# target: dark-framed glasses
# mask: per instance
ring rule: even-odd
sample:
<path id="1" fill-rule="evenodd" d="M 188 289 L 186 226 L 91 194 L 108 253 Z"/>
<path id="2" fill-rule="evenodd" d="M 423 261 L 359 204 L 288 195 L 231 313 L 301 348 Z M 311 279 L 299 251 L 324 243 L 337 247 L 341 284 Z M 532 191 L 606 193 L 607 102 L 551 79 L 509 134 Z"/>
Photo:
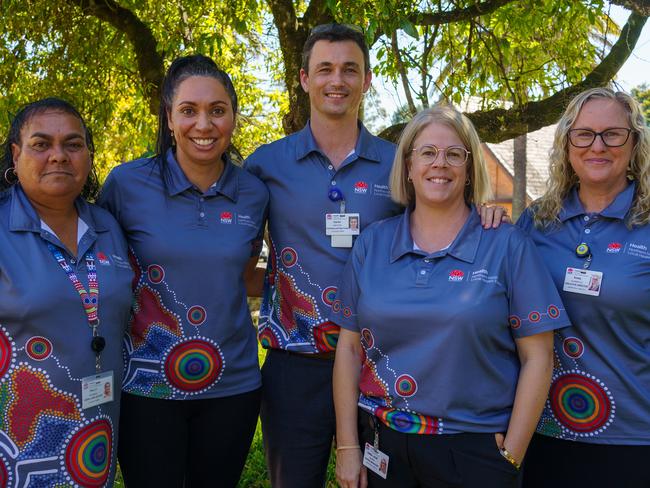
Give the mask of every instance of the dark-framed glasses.
<path id="1" fill-rule="evenodd" d="M 433 164 L 436 160 L 439 153 L 442 153 L 446 162 L 451 166 L 461 166 L 466 163 L 468 158 L 471 153 L 462 146 L 450 146 L 446 148 L 439 148 L 432 144 L 426 144 L 412 150 L 413 154 L 413 160 L 416 164 L 425 165 L 425 166 Z"/>
<path id="2" fill-rule="evenodd" d="M 629 138 L 632 129 L 628 128 L 607 128 L 599 133 L 589 129 L 572 129 L 568 131 L 569 142 L 574 146 L 580 148 L 585 148 L 591 146 L 594 142 L 597 136 L 600 136 L 605 146 L 610 147 L 619 147 L 624 145 Z"/>

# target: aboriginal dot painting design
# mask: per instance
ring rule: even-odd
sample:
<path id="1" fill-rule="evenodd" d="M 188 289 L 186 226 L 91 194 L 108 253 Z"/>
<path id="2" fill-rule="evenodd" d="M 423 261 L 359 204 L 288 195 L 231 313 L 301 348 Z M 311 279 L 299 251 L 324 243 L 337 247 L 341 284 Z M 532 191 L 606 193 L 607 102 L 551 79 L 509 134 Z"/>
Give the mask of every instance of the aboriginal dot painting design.
<path id="1" fill-rule="evenodd" d="M 187 318 L 190 324 L 195 325 L 193 326 L 198 326 L 204 323 L 207 315 L 206 311 L 203 307 L 198 305 L 193 305 L 195 306 L 190 307 L 187 313 Z"/>
<path id="2" fill-rule="evenodd" d="M 583 355 L 584 351 L 584 346 L 583 342 L 579 339 L 575 337 L 567 337 L 563 342 L 563 350 L 565 355 L 573 359 L 579 358 Z"/>
<path id="3" fill-rule="evenodd" d="M 10 469 L 8 468 L 6 459 L 0 454 L 0 487 L 7 487 L 12 485 L 13 477 Z"/>
<path id="4" fill-rule="evenodd" d="M 6 374 L 10 367 L 12 363 L 14 351 L 13 343 L 4 327 L 0 326 L 0 379 Z"/>
<path id="5" fill-rule="evenodd" d="M 375 414 L 384 424 L 393 429 L 403 433 L 416 434 L 442 434 L 442 419 L 430 417 L 412 412 L 390 408 L 381 407 L 377 407 Z"/>
<path id="6" fill-rule="evenodd" d="M 178 337 L 182 336 L 179 317 L 174 313 L 165 307 L 159 293 L 146 285 L 141 287 L 136 291 L 134 299 L 133 313 L 130 325 L 130 333 L 134 347 L 138 348 L 144 345 L 148 340 L 152 329 L 162 329 L 170 334 Z"/>
<path id="7" fill-rule="evenodd" d="M 413 377 L 407 374 L 403 374 L 398 377 L 395 382 L 394 386 L 396 393 L 402 397 L 410 397 L 414 395 L 417 391 L 417 383 Z"/>
<path id="8" fill-rule="evenodd" d="M 281 252 L 281 260 L 284 266 L 288 268 L 293 267 L 297 263 L 298 257 L 296 250 L 290 247 L 284 247 Z"/>
<path id="9" fill-rule="evenodd" d="M 361 330 L 361 336 L 362 344 L 366 349 L 370 349 L 373 347 L 374 343 L 374 337 L 372 333 L 369 329 L 365 328 Z"/>
<path id="10" fill-rule="evenodd" d="M 590 436 L 601 432 L 610 424 L 614 417 L 615 407 L 611 393 L 601 381 L 586 373 L 573 370 L 567 373 L 562 373 L 554 376 L 549 395 L 549 402 L 553 415 L 564 428 L 580 436 Z"/>
<path id="11" fill-rule="evenodd" d="M 312 297 L 298 289 L 293 278 L 282 271 L 278 271 L 277 276 L 277 287 L 276 292 L 277 306 L 275 303 L 273 308 L 279 312 L 279 321 L 285 331 L 290 338 L 294 338 L 308 340 L 311 330 L 316 323 L 319 316 L 316 307 L 315 301 Z"/>
<path id="12" fill-rule="evenodd" d="M 65 461 L 66 469 L 74 482 L 84 487 L 102 487 L 106 482 L 110 471 L 112 446 L 112 430 L 111 425 L 107 419 L 100 419 L 83 426 L 69 440 L 65 453 Z"/>
<path id="13" fill-rule="evenodd" d="M 371 359 L 366 356 L 365 360 L 362 365 L 362 369 L 359 381 L 359 387 L 361 394 L 369 397 L 388 398 L 388 384 L 378 375 L 376 364 Z"/>
<path id="14" fill-rule="evenodd" d="M 223 359 L 217 346 L 208 340 L 203 338 L 182 342 L 174 346 L 169 352 L 164 361 L 164 368 L 166 377 L 171 386 L 183 392 L 194 394 L 206 389 L 215 383 L 221 375 L 223 366 Z"/>
<path id="15" fill-rule="evenodd" d="M 536 311 L 533 311 L 529 313 L 528 318 L 532 323 L 536 323 L 540 321 L 541 317 L 540 313 Z"/>
<path id="16" fill-rule="evenodd" d="M 338 326 L 330 321 L 326 321 L 326 322 L 316 325 L 313 330 L 314 337 L 316 345 L 319 351 L 324 352 L 331 352 L 335 351 L 339 335 L 340 330 Z"/>
<path id="17" fill-rule="evenodd" d="M 261 328 L 258 335 L 259 341 L 263 348 L 267 349 L 274 348 L 279 348 L 280 344 L 279 340 L 275 334 L 271 327 L 266 327 L 262 329 Z"/>
<path id="18" fill-rule="evenodd" d="M 147 273 L 149 281 L 153 284 L 159 284 L 164 280 L 165 274 L 163 267 L 157 264 L 150 264 L 147 269 Z"/>
<path id="19" fill-rule="evenodd" d="M 558 307 L 554 305 L 549 305 L 547 309 L 547 313 L 551 319 L 557 319 L 560 315 L 560 311 Z"/>
<path id="20" fill-rule="evenodd" d="M 512 329 L 516 329 L 520 328 L 521 324 L 521 319 L 518 317 L 514 315 L 513 315 L 509 317 L 509 322 L 510 326 Z"/>
<path id="21" fill-rule="evenodd" d="M 329 286 L 323 290 L 321 297 L 324 304 L 331 307 L 336 297 L 337 289 L 337 287 L 333 286 Z"/>
<path id="22" fill-rule="evenodd" d="M 48 358 L 52 353 L 53 347 L 51 342 L 47 338 L 40 336 L 34 336 L 28 340 L 25 346 L 25 350 L 28 356 L 33 359 L 37 361 L 42 361 Z"/>

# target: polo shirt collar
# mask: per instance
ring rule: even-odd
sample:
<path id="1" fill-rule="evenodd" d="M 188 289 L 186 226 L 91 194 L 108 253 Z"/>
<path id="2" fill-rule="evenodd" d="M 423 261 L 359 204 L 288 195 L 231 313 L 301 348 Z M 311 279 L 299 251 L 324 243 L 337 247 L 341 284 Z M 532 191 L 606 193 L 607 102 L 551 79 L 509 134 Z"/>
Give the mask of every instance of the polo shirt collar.
<path id="1" fill-rule="evenodd" d="M 163 167 L 163 176 L 166 188 L 169 196 L 174 196 L 195 187 L 188 179 L 177 161 L 171 147 L 166 154 L 166 163 Z M 238 200 L 239 177 L 229 156 L 225 152 L 221 159 L 224 163 L 224 169 L 219 179 L 204 194 L 210 196 L 220 194 L 234 202 Z"/>
<path id="2" fill-rule="evenodd" d="M 620 192 L 610 204 L 602 211 L 598 214 L 604 217 L 623 220 L 626 216 L 632 205 L 636 189 L 636 183 L 632 180 L 624 190 Z M 574 186 L 564 201 L 562 210 L 560 211 L 559 218 L 562 223 L 574 217 L 587 214 L 578 195 L 578 186 Z"/>
<path id="3" fill-rule="evenodd" d="M 354 152 L 357 157 L 370 161 L 380 163 L 380 152 L 375 139 L 360 121 L 358 121 L 359 135 L 355 147 Z M 315 140 L 311 128 L 309 121 L 305 127 L 296 134 L 296 161 L 302 160 L 310 154 L 316 152 L 323 155 Z"/>
<path id="4" fill-rule="evenodd" d="M 15 184 L 11 189 L 12 195 L 9 220 L 9 225 L 10 231 L 24 231 L 38 233 L 42 238 L 55 244 L 60 246 L 60 243 L 52 240 L 49 235 L 41 226 L 41 220 L 36 211 L 19 184 Z M 88 227 L 88 229 L 80 241 L 78 248 L 79 256 L 84 255 L 86 251 L 90 248 L 97 238 L 97 233 L 106 232 L 109 230 L 106 226 L 96 220 L 92 214 L 90 206 L 82 197 L 78 197 L 75 201 L 75 205 L 80 219 L 84 221 Z"/>
<path id="5" fill-rule="evenodd" d="M 474 205 L 471 205 L 470 214 L 463 226 L 454 240 L 448 248 L 432 253 L 431 257 L 441 257 L 448 254 L 457 259 L 470 263 L 474 262 L 483 231 L 478 214 Z M 414 251 L 414 242 L 410 232 L 410 215 L 413 209 L 407 208 L 400 218 L 392 241 L 390 261 L 392 263 L 399 259 L 406 254 L 413 253 L 423 255 L 427 254 L 423 251 Z"/>

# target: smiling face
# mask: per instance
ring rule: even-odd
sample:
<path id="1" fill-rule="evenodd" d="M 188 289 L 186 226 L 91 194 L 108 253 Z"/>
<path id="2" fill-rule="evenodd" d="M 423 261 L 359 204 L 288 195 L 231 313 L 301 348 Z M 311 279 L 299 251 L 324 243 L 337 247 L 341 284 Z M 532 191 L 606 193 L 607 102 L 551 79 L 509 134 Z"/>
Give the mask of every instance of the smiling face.
<path id="1" fill-rule="evenodd" d="M 12 143 L 12 152 L 15 165 L 15 172 L 22 188 L 29 199 L 33 201 L 52 205 L 59 201 L 71 202 L 81 193 L 91 168 L 90 152 L 86 143 L 85 132 L 80 120 L 72 114 L 54 110 L 49 110 L 33 116 L 25 123 L 20 132 L 20 145 Z"/>
<path id="2" fill-rule="evenodd" d="M 594 141 L 589 147 L 583 148 L 576 147 L 568 143 L 568 158 L 573 169 L 580 180 L 581 190 L 593 188 L 606 188 L 612 191 L 620 192 L 625 188 L 627 169 L 632 155 L 635 137 L 631 134 L 625 144 L 619 147 L 609 147 L 605 145 L 601 137 L 596 137 Z M 610 128 L 630 128 L 629 116 L 621 104 L 615 100 L 600 98 L 593 98 L 584 104 L 571 128 L 576 129 L 589 129 L 595 132 L 600 132 Z"/>
<path id="3" fill-rule="evenodd" d="M 211 165 L 218 164 L 219 160 L 230 144 L 235 125 L 235 116 L 230 99 L 223 85 L 215 78 L 204 76 L 192 76 L 182 81 L 178 86 L 174 95 L 172 106 L 167 115 L 169 129 L 173 132 L 176 143 L 176 158 L 182 168 L 191 165 Z"/>
<path id="4" fill-rule="evenodd" d="M 467 177 L 467 162 L 461 166 L 451 166 L 446 162 L 443 149 L 453 146 L 466 147 L 454 129 L 443 124 L 433 122 L 426 126 L 415 139 L 413 143 L 413 148 L 419 148 L 425 145 L 435 145 L 440 150 L 434 162 L 430 164 L 425 164 L 416 157 L 415 153 L 411 152 L 409 159 L 408 174 L 412 181 L 415 193 L 415 200 L 416 206 L 445 207 L 456 205 L 464 201 L 464 190 Z"/>
<path id="5" fill-rule="evenodd" d="M 309 60 L 308 73 L 302 68 L 300 74 L 301 84 L 304 90 L 309 94 L 312 118 L 321 117 L 332 119 L 338 119 L 346 117 L 357 118 L 362 96 L 369 88 L 371 81 L 371 73 L 364 71 L 364 54 L 354 41 L 342 41 L 332 42 L 325 40 L 321 40 L 314 43 Z"/>

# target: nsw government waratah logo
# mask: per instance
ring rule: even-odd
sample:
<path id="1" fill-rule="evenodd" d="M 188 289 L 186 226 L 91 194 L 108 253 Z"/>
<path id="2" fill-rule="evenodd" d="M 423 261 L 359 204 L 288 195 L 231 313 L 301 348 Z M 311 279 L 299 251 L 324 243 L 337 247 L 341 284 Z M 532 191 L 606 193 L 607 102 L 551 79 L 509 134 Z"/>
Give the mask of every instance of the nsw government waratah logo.
<path id="1" fill-rule="evenodd" d="M 363 181 L 359 181 L 355 183 L 354 188 L 354 192 L 358 194 L 366 194 L 368 190 L 368 184 Z"/>
<path id="2" fill-rule="evenodd" d="M 96 256 L 100 264 L 103 265 L 107 266 L 110 265 L 110 262 L 108 258 L 103 252 L 99 251 Z"/>
<path id="3" fill-rule="evenodd" d="M 222 223 L 227 224 L 231 224 L 232 222 L 232 218 L 233 216 L 231 212 L 227 211 L 223 211 L 220 216 L 221 222 Z"/>
<path id="4" fill-rule="evenodd" d="M 462 281 L 464 277 L 464 272 L 461 270 L 456 269 L 449 272 L 449 281 L 453 281 L 458 282 Z"/>
<path id="5" fill-rule="evenodd" d="M 608 245 L 607 249 L 607 253 L 619 253 L 621 250 L 622 246 L 620 243 L 616 242 L 612 242 Z"/>

